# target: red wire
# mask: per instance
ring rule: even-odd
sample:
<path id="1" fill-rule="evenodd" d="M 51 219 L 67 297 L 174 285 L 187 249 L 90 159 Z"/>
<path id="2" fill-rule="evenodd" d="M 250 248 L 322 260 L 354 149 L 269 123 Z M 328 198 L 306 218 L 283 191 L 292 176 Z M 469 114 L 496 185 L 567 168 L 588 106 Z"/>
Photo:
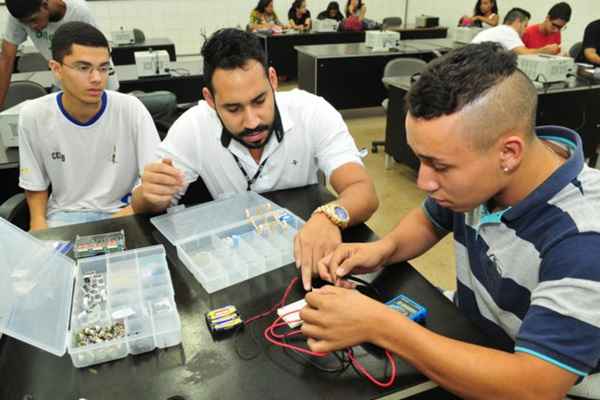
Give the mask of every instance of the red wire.
<path id="1" fill-rule="evenodd" d="M 289 337 L 300 335 L 302 332 L 298 329 L 283 333 L 277 333 L 276 329 L 283 327 L 288 326 L 288 322 L 282 322 L 284 316 L 297 312 L 293 311 L 278 318 L 266 328 L 263 334 L 266 340 L 276 346 L 288 349 L 316 357 L 324 357 L 329 355 L 329 353 L 311 351 L 309 349 L 283 342 L 282 340 Z M 397 366 L 393 356 L 387 349 L 385 352 L 387 358 L 391 365 L 391 372 L 390 376 L 386 382 L 380 381 L 372 376 L 369 372 L 354 356 L 352 349 L 348 348 L 346 352 L 351 363 L 364 377 L 377 386 L 383 388 L 387 388 L 393 385 L 396 378 Z M 244 321 L 244 325 L 246 326 L 255 321 L 268 316 L 274 313 L 280 308 L 284 306 L 293 288 L 298 281 L 298 277 L 294 277 L 286 289 L 281 299 L 268 310 L 264 312 L 251 317 Z"/>

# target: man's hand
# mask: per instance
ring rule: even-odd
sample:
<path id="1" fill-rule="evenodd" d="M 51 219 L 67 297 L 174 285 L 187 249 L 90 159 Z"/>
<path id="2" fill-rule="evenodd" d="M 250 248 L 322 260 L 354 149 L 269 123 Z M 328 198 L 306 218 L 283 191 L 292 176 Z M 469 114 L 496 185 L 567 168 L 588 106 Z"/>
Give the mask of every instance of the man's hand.
<path id="1" fill-rule="evenodd" d="M 350 273 L 361 274 L 373 272 L 384 266 L 389 258 L 395 252 L 395 245 L 388 239 L 383 239 L 369 243 L 359 243 L 343 244 L 337 247 L 335 251 L 322 259 L 318 264 L 318 270 L 322 279 L 326 280 L 338 286 L 343 286 L 348 288 L 353 286 L 342 278 Z"/>
<path id="2" fill-rule="evenodd" d="M 541 48 L 540 51 L 546 54 L 551 54 L 555 55 L 560 53 L 560 46 L 556 44 L 550 44 Z"/>
<path id="3" fill-rule="evenodd" d="M 303 285 L 305 290 L 310 290 L 312 277 L 318 275 L 323 279 L 333 282 L 328 274 L 321 274 L 322 271 L 318 270 L 318 264 L 321 259 L 335 250 L 335 249 L 341 242 L 341 233 L 339 227 L 332 223 L 327 216 L 322 213 L 315 213 L 307 222 L 297 234 L 294 241 L 294 256 L 297 267 L 301 270 Z"/>
<path id="4" fill-rule="evenodd" d="M 308 293 L 305 297 L 307 304 L 300 312 L 300 317 L 303 321 L 302 333 L 309 338 L 308 343 L 311 350 L 317 352 L 329 352 L 367 342 L 372 342 L 374 333 L 373 328 L 378 325 L 378 320 L 390 311 L 386 306 L 354 290 L 329 286 L 325 286 Z"/>
<path id="5" fill-rule="evenodd" d="M 150 164 L 145 167 L 140 188 L 143 200 L 150 205 L 153 210 L 163 210 L 168 208 L 174 195 L 184 187 L 184 173 L 172 166 L 172 160 L 165 159 L 160 162 Z"/>
<path id="6" fill-rule="evenodd" d="M 30 223 L 30 231 L 36 231 L 48 229 L 48 225 L 46 220 L 44 219 L 40 219 L 38 220 L 31 220 Z"/>

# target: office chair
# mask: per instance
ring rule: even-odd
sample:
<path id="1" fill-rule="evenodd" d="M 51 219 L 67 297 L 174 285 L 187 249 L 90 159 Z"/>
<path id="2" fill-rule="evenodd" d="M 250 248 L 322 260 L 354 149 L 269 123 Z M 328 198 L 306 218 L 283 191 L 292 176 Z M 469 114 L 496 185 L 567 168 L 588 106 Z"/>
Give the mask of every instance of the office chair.
<path id="1" fill-rule="evenodd" d="M 388 62 L 385 67 L 383 75 L 383 78 L 389 77 L 406 76 L 411 76 L 424 70 L 427 63 L 421 59 L 411 58 L 397 58 Z M 378 146 L 384 146 L 386 141 L 382 141 L 373 141 L 371 150 L 373 154 L 378 152 Z M 387 114 L 388 104 L 389 100 L 387 98 L 383 100 L 382 105 Z M 387 83 L 382 81 L 387 90 L 389 87 Z"/>
<path id="2" fill-rule="evenodd" d="M 140 43 L 145 41 L 145 35 L 143 31 L 137 28 L 135 28 L 134 27 L 133 32 L 135 43 Z"/>
<path id="3" fill-rule="evenodd" d="M 569 51 L 569 56 L 575 59 L 577 59 L 577 58 L 581 52 L 583 47 L 583 43 L 580 41 L 571 46 L 571 47 Z"/>
<path id="4" fill-rule="evenodd" d="M 39 53 L 25 53 L 20 56 L 17 63 L 17 68 L 18 72 L 30 72 L 45 71 L 49 70 L 48 60 L 47 60 Z"/>
<path id="5" fill-rule="evenodd" d="M 128 94 L 134 95 L 141 101 L 148 110 L 156 126 L 161 140 L 163 140 L 174 120 L 177 109 L 177 98 L 172 92 L 166 91 L 156 91 L 147 93 L 142 91 L 134 91 Z"/>
<path id="6" fill-rule="evenodd" d="M 15 81 L 10 83 L 6 96 L 4 105 L 4 109 L 8 109 L 26 100 L 33 99 L 46 95 L 47 93 L 46 89 L 38 83 L 30 81 Z"/>
<path id="7" fill-rule="evenodd" d="M 17 193 L 0 205 L 0 217 L 26 231 L 29 231 L 30 216 L 24 193 Z"/>
<path id="8" fill-rule="evenodd" d="M 387 17 L 383 19 L 382 24 L 382 30 L 385 30 L 390 28 L 391 27 L 401 27 L 403 21 L 401 17 Z"/>

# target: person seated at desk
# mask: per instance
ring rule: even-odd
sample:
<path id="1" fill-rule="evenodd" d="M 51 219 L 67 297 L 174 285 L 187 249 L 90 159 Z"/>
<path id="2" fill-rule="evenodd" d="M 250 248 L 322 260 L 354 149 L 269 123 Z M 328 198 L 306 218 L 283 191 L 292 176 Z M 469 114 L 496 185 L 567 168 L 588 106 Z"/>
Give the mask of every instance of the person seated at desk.
<path id="1" fill-rule="evenodd" d="M 250 22 L 247 28 L 252 32 L 260 30 L 276 30 L 281 31 L 284 27 L 278 18 L 274 10 L 273 0 L 259 0 L 257 5 L 250 15 Z"/>
<path id="2" fill-rule="evenodd" d="M 577 62 L 590 63 L 600 68 L 600 19 L 592 22 L 586 27 L 582 45 L 582 49 L 579 55 L 576 59 Z"/>
<path id="3" fill-rule="evenodd" d="M 133 191 L 133 208 L 137 213 L 160 212 L 177 203 L 189 185 L 200 177 L 205 183 L 213 198 L 252 190 L 258 193 L 317 184 L 317 171 L 322 170 L 339 197 L 338 201 L 317 209 L 295 238 L 295 260 L 305 275 L 305 284 L 310 285 L 311 268 L 316 268 L 316 262 L 341 242 L 341 230 L 348 226 L 366 221 L 379 206 L 373 183 L 362 164 L 357 148 L 340 114 L 322 98 L 300 90 L 277 92 L 278 82 L 275 69 L 268 66 L 264 51 L 257 37 L 249 33 L 235 29 L 223 29 L 214 33 L 202 48 L 206 87 L 202 89 L 204 100 L 183 114 L 172 126 L 157 152 L 159 161 L 146 166 L 142 178 L 142 184 Z"/>
<path id="4" fill-rule="evenodd" d="M 416 184 L 429 195 L 422 205 L 402 219 L 393 231 L 378 241 L 364 244 L 343 244 L 319 263 L 319 275 L 339 287 L 326 286 L 306 295 L 307 305 L 300 314 L 311 351 L 328 352 L 368 342 L 393 352 L 440 385 L 463 398 L 484 399 L 563 399 L 567 392 L 600 396 L 600 385 L 593 385 L 600 367 L 600 267 L 600 172 L 586 165 L 580 136 L 570 129 L 558 127 L 534 128 L 538 94 L 528 77 L 518 69 L 516 55 L 490 42 L 458 49 L 431 63 L 407 94 L 407 141 L 421 162 Z M 383 266 L 419 257 L 452 231 L 454 235 L 458 289 L 454 297 L 456 306 L 494 342 L 515 351 L 506 352 L 449 339 L 431 331 L 382 304 L 351 289 L 344 277 L 351 273 L 372 272 Z M 572 387 L 583 378 L 583 384 Z"/>
<path id="5" fill-rule="evenodd" d="M 5 0 L 6 6 L 9 13 L 7 17 L 6 29 L 2 43 L 2 50 L 0 54 L 0 108 L 2 108 L 11 79 L 17 52 L 17 47 L 29 37 L 40 54 L 47 60 L 51 60 L 51 40 L 56 31 L 61 25 L 71 21 L 81 21 L 97 26 L 87 4 L 81 0 Z M 114 90 L 118 90 L 119 82 L 115 72 L 111 69 L 108 88 Z"/>
<path id="6" fill-rule="evenodd" d="M 357 16 L 361 22 L 365 19 L 367 8 L 366 10 L 366 6 L 362 0 L 348 0 L 346 6 L 346 17 L 348 18 L 352 16 Z"/>
<path id="7" fill-rule="evenodd" d="M 321 20 L 326 19 L 332 19 L 341 22 L 344 18 L 343 14 L 341 13 L 339 3 L 336 1 L 332 1 L 328 4 L 327 8 L 318 15 L 317 19 Z"/>
<path id="8" fill-rule="evenodd" d="M 551 54 L 558 54 L 561 48 L 555 44 L 550 44 L 537 49 L 528 49 L 524 44 L 521 38 L 526 29 L 531 16 L 529 12 L 520 8 L 513 8 L 508 13 L 504 19 L 503 24 L 496 27 L 485 30 L 476 35 L 472 42 L 476 44 L 488 41 L 499 43 L 508 50 L 511 50 L 517 54 L 536 54 L 540 53 Z"/>
<path id="9" fill-rule="evenodd" d="M 150 114 L 136 97 L 116 92 L 105 90 L 110 67 L 109 43 L 97 28 L 82 22 L 70 22 L 63 25 L 56 31 L 52 40 L 52 58 L 50 66 L 55 76 L 61 84 L 63 91 L 32 100 L 21 109 L 19 123 L 20 185 L 25 191 L 30 214 L 31 230 L 90 221 L 131 214 L 133 209 L 126 202 L 145 165 L 153 159 L 155 150 L 160 141 Z M 47 192 L 52 184 L 52 193 Z"/>
<path id="10" fill-rule="evenodd" d="M 543 23 L 528 26 L 523 36 L 523 42 L 527 48 L 537 49 L 552 44 L 561 45 L 561 32 L 570 20 L 572 11 L 570 6 L 565 2 L 560 2 L 562 3 L 555 4 L 549 11 Z"/>
<path id="11" fill-rule="evenodd" d="M 311 26 L 311 15 L 309 10 L 307 9 L 305 0 L 294 0 L 288 12 L 289 26 L 293 29 L 300 31 L 306 31 L 310 30 Z"/>
<path id="12" fill-rule="evenodd" d="M 474 15 L 470 17 L 464 15 L 459 23 L 459 26 L 473 26 L 487 28 L 498 26 L 499 20 L 498 9 L 496 0 L 478 0 L 474 8 Z"/>

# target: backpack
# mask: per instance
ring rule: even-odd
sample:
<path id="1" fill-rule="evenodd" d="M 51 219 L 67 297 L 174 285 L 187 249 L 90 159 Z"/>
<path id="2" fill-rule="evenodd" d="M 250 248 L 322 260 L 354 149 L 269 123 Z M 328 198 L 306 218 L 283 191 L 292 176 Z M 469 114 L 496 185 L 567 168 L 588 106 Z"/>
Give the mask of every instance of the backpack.
<path id="1" fill-rule="evenodd" d="M 359 16 L 350 16 L 342 21 L 342 25 L 341 26 L 343 31 L 354 31 L 359 32 L 364 30 L 362 21 L 357 17 Z"/>

